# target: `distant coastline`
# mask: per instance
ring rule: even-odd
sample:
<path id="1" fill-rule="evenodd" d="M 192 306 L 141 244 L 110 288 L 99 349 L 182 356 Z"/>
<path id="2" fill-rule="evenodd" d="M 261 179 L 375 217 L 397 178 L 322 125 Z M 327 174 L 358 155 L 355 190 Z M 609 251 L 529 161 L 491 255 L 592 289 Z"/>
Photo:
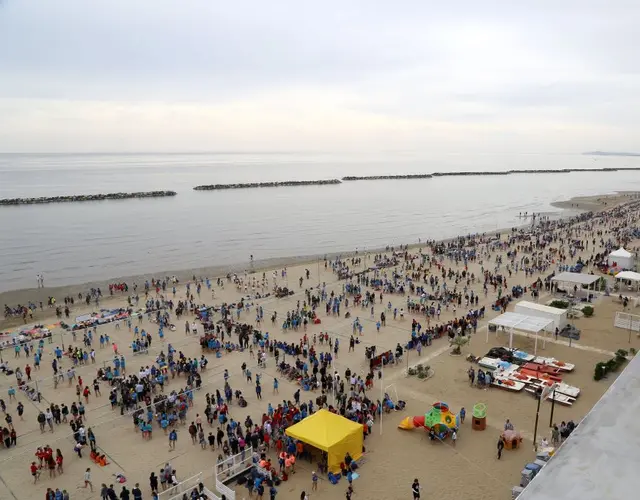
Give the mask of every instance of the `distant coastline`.
<path id="1" fill-rule="evenodd" d="M 582 153 L 583 155 L 594 156 L 610 156 L 631 157 L 640 157 L 640 153 L 626 152 L 616 152 L 596 151 L 588 152 Z"/>

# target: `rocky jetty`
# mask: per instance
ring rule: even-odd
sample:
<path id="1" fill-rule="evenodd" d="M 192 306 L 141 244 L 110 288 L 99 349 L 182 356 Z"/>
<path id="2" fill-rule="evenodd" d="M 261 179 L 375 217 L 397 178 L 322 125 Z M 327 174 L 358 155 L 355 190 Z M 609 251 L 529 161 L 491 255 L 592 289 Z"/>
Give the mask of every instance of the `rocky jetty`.
<path id="1" fill-rule="evenodd" d="M 225 184 L 203 185 L 197 186 L 192 189 L 196 190 L 214 190 L 237 189 L 259 188 L 270 187 L 283 187 L 302 186 L 317 185 L 340 184 L 342 180 L 336 179 L 328 179 L 324 180 L 296 181 L 279 181 L 271 182 L 249 183 Z"/>
<path id="2" fill-rule="evenodd" d="M 393 180 L 416 179 L 426 179 L 436 177 L 461 176 L 500 176 L 524 174 L 559 174 L 577 172 L 605 172 L 628 171 L 640 170 L 640 167 L 632 167 L 628 168 L 604 168 L 592 169 L 584 168 L 562 169 L 551 169 L 539 170 L 525 169 L 502 171 L 481 171 L 477 172 L 471 171 L 447 172 L 434 172 L 430 174 L 383 175 L 375 176 L 347 176 L 342 178 L 342 181 L 377 180 Z"/>
<path id="3" fill-rule="evenodd" d="M 50 197 L 24 198 L 0 199 L 0 205 L 24 205 L 35 204 L 58 203 L 83 202 L 91 201 L 114 200 L 121 200 L 135 198 L 149 198 L 175 196 L 177 193 L 174 191 L 152 191 L 148 192 L 118 193 L 79 195 L 58 196 Z"/>
<path id="4" fill-rule="evenodd" d="M 348 181 L 371 180 L 383 180 L 406 179 L 423 179 L 432 178 L 434 174 L 407 174 L 405 175 L 391 175 L 369 176 L 347 176 L 342 178 L 343 181 Z"/>

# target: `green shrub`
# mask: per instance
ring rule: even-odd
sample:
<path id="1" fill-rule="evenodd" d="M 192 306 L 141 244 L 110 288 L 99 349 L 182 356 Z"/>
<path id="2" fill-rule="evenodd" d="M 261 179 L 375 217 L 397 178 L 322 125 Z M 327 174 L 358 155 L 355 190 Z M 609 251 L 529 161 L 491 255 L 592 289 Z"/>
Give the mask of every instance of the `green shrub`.
<path id="1" fill-rule="evenodd" d="M 594 380 L 598 381 L 602 379 L 606 374 L 607 373 L 607 369 L 605 363 L 601 362 L 600 362 L 595 365 Z"/>
<path id="2" fill-rule="evenodd" d="M 615 357 L 610 359 L 605 362 L 600 362 L 596 364 L 594 372 L 594 380 L 601 380 L 607 373 L 611 372 L 615 372 L 626 362 L 627 351 L 623 349 L 619 349 L 615 354 Z"/>
<path id="3" fill-rule="evenodd" d="M 594 313 L 594 308 L 591 306 L 586 306 L 582 308 L 582 313 L 583 313 L 585 317 L 591 317 Z"/>
<path id="4" fill-rule="evenodd" d="M 617 358 L 622 358 L 626 359 L 627 355 L 629 354 L 628 351 L 627 351 L 623 349 L 618 349 L 615 354 Z"/>
<path id="5" fill-rule="evenodd" d="M 637 350 L 633 347 L 629 349 L 630 354 L 633 356 L 635 356 L 637 354 Z"/>
<path id="6" fill-rule="evenodd" d="M 569 302 L 561 300 L 554 300 L 548 305 L 551 307 L 562 309 L 567 309 L 569 306 Z"/>

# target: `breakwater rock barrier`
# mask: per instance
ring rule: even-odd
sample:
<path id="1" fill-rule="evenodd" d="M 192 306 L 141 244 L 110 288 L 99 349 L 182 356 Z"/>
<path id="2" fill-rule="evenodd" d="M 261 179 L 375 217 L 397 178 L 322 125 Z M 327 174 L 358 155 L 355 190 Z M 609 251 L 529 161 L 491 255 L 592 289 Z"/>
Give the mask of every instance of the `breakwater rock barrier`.
<path id="1" fill-rule="evenodd" d="M 428 179 L 435 177 L 462 176 L 501 176 L 525 174 L 563 174 L 575 172 L 606 172 L 629 171 L 640 170 L 640 167 L 630 167 L 628 168 L 602 168 L 594 169 L 582 168 L 560 169 L 549 169 L 537 170 L 527 169 L 500 171 L 483 171 L 435 172 L 428 174 L 379 175 L 373 176 L 344 176 L 341 181 L 380 180 Z"/>
<path id="2" fill-rule="evenodd" d="M 24 205 L 35 204 L 58 203 L 83 202 L 91 201 L 114 200 L 121 200 L 135 198 L 149 198 L 174 196 L 178 193 L 174 191 L 152 191 L 148 192 L 118 193 L 79 195 L 74 195 L 47 197 L 25 198 L 0 199 L 0 205 Z"/>
<path id="3" fill-rule="evenodd" d="M 196 190 L 214 190 L 237 189 L 253 188 L 274 187 L 284 187 L 301 186 L 318 185 L 341 184 L 341 180 L 337 179 L 328 179 L 324 180 L 296 181 L 277 181 L 271 182 L 249 183 L 225 184 L 203 185 L 197 186 L 192 189 Z"/>
<path id="4" fill-rule="evenodd" d="M 371 180 L 383 180 L 406 179 L 425 179 L 432 178 L 434 174 L 408 174 L 406 175 L 391 175 L 369 176 L 347 176 L 342 178 L 343 181 L 348 181 Z"/>

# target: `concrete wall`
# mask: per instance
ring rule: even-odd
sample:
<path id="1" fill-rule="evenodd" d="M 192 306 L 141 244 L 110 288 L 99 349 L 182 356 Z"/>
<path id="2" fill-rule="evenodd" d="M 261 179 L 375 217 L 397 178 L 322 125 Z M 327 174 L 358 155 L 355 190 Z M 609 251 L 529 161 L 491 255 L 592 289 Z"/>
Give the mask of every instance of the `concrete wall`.
<path id="1" fill-rule="evenodd" d="M 599 500 L 640 498 L 640 354 L 626 366 L 623 372 L 549 462 L 519 497 L 519 500 Z"/>

